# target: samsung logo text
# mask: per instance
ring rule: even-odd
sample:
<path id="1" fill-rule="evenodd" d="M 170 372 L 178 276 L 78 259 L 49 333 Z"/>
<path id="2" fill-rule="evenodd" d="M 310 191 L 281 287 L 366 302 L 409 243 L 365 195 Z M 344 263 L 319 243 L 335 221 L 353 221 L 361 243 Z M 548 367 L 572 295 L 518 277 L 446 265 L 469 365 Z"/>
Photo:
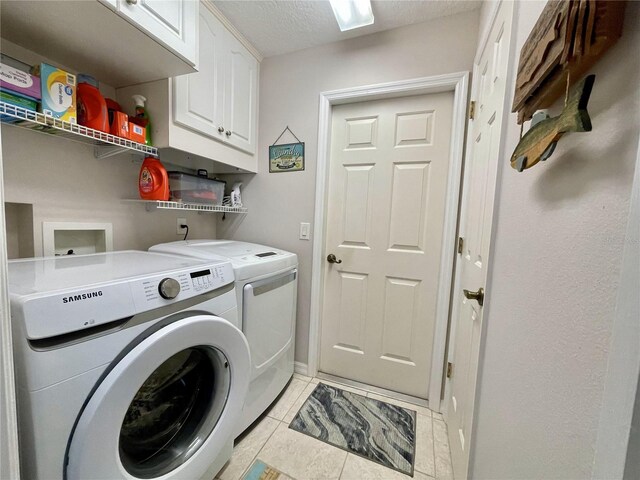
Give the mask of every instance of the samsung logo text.
<path id="1" fill-rule="evenodd" d="M 67 303 L 79 301 L 83 300 L 87 300 L 92 298 L 99 297 L 103 295 L 103 291 L 94 291 L 96 292 L 92 292 L 80 294 L 62 298 L 62 302 L 66 304 Z"/>

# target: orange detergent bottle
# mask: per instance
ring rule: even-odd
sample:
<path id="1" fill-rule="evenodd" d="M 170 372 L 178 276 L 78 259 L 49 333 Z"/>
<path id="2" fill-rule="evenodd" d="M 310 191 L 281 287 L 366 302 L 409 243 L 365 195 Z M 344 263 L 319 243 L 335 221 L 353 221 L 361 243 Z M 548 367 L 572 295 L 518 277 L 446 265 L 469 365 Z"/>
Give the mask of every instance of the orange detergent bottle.
<path id="1" fill-rule="evenodd" d="M 151 157 L 146 157 L 141 168 L 139 176 L 139 192 L 141 199 L 148 200 L 160 200 L 165 201 L 169 200 L 169 184 L 167 171 L 158 159 Z"/>

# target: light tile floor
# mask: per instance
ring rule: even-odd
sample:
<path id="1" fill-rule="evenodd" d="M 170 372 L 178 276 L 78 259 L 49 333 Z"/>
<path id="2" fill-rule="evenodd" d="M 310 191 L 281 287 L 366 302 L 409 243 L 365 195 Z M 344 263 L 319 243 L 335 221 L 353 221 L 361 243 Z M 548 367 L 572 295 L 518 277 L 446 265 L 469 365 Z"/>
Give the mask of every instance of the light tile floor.
<path id="1" fill-rule="evenodd" d="M 290 423 L 319 381 L 340 388 L 417 411 L 416 440 L 416 454 L 413 479 L 417 480 L 442 479 L 453 479 L 446 425 L 441 415 L 433 412 L 426 408 L 399 401 L 370 392 L 324 380 L 294 374 L 293 378 L 281 396 L 267 412 L 240 440 L 235 446 L 232 458 L 216 478 L 223 480 L 239 480 L 255 460 L 259 459 L 296 480 L 403 480 L 412 478 L 288 428 Z"/>

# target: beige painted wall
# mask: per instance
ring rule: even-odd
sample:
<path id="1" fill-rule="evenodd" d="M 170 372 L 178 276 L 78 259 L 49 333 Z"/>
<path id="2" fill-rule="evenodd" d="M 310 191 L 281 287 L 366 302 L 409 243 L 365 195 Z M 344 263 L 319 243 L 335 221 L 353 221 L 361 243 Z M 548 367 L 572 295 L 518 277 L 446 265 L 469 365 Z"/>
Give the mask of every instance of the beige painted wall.
<path id="1" fill-rule="evenodd" d="M 161 210 L 147 212 L 142 204 L 125 203 L 121 200 L 138 198 L 137 183 L 141 160 L 127 153 L 101 160 L 94 158 L 92 146 L 14 127 L 2 125 L 5 192 L 5 201 L 10 202 L 33 204 L 34 240 L 35 256 L 42 255 L 42 221 L 109 222 L 113 224 L 113 250 L 134 249 L 145 249 L 156 243 L 179 240 L 183 237 L 176 235 L 176 221 L 178 217 L 186 218 L 190 229 L 189 238 L 216 238 L 216 214 L 199 214 L 192 212 Z M 13 232 L 8 232 L 9 239 L 13 236 Z"/>
<path id="2" fill-rule="evenodd" d="M 491 277 L 487 289 L 485 335 L 481 364 L 471 472 L 474 478 L 573 478 L 591 478 L 612 324 L 614 320 L 640 122 L 640 54 L 640 2 L 628 2 L 624 36 L 592 70 L 597 76 L 589 107 L 593 124 L 593 132 L 568 134 L 559 144 L 551 159 L 521 174 L 511 169 L 505 156 L 499 176 Z M 516 22 L 517 42 L 513 55 L 518 55 L 545 2 L 519 2 Z M 519 129 L 513 116 L 507 128 L 507 156 L 518 142 Z M 560 100 L 551 113 L 556 114 L 563 105 Z"/>
<path id="3" fill-rule="evenodd" d="M 313 224 L 314 216 L 319 93 L 328 90 L 471 70 L 477 35 L 478 12 L 474 11 L 429 22 L 423 23 L 265 59 L 261 65 L 259 119 L 258 165 L 259 173 L 254 176 L 239 176 L 244 181 L 243 202 L 249 206 L 249 214 L 243 219 L 232 220 L 226 224 L 218 223 L 218 232 L 222 238 L 231 238 L 268 244 L 295 252 L 299 255 L 300 267 L 296 345 L 296 361 L 307 363 L 312 253 L 312 241 L 298 241 L 300 221 Z M 305 145 L 305 172 L 268 174 L 268 149 L 287 124 Z M 296 141 L 290 136 L 285 136 L 282 141 Z"/>
<path id="4" fill-rule="evenodd" d="M 2 124 L 4 167 L 5 202 L 33 204 L 33 249 L 36 256 L 42 255 L 42 221 L 80 222 L 109 222 L 113 224 L 113 250 L 134 249 L 146 249 L 156 243 L 179 240 L 183 237 L 176 235 L 176 218 L 186 218 L 190 229 L 189 238 L 216 238 L 216 214 L 199 214 L 192 212 L 166 210 L 146 212 L 144 205 L 124 203 L 122 199 L 138 198 L 137 181 L 142 159 L 126 153 L 100 160 L 94 158 L 92 146 Z M 4 39 L 0 39 L 2 52 L 29 64 L 47 61 L 73 72 L 78 71 L 72 66 L 60 65 Z M 7 233 L 15 247 L 16 229 L 27 230 L 20 222 L 24 220 L 11 217 Z M 115 98 L 115 90 L 107 84 L 100 84 L 100 89 L 104 96 Z"/>

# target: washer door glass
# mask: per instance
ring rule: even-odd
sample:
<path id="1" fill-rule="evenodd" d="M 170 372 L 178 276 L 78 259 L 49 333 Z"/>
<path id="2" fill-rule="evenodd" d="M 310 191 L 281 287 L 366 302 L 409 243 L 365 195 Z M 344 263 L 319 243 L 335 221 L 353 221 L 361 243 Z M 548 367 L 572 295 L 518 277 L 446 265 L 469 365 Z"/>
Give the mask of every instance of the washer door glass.
<path id="1" fill-rule="evenodd" d="M 197 346 L 179 351 L 161 364 L 147 379 L 136 393 L 126 413 L 120 430 L 119 445 L 120 459 L 124 467 L 130 474 L 139 478 L 154 478 L 164 475 L 184 463 L 205 441 L 216 425 L 223 411 L 229 394 L 230 376 L 227 359 L 220 351 L 211 347 Z"/>

